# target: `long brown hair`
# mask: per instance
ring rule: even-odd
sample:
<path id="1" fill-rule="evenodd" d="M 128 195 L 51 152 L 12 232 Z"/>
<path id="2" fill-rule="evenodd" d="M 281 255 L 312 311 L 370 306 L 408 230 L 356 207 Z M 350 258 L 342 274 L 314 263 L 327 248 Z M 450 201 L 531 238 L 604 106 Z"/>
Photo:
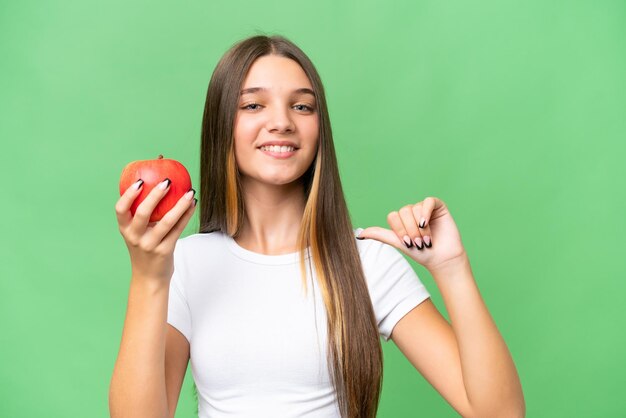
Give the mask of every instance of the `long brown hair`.
<path id="1" fill-rule="evenodd" d="M 199 233 L 220 231 L 236 238 L 243 224 L 245 211 L 242 190 L 235 159 L 233 131 L 241 87 L 250 67 L 257 58 L 272 54 L 292 59 L 300 65 L 308 77 L 316 95 L 316 109 L 319 119 L 319 137 L 317 154 L 313 162 L 302 178 L 306 201 L 298 238 L 302 281 L 306 291 L 305 252 L 309 247 L 327 314 L 329 373 L 336 392 L 342 418 L 368 418 L 376 416 L 382 384 L 383 357 L 376 321 L 341 184 L 323 86 L 317 70 L 303 51 L 283 36 L 256 35 L 234 44 L 219 61 L 209 82 L 202 123 L 201 140 Z"/>

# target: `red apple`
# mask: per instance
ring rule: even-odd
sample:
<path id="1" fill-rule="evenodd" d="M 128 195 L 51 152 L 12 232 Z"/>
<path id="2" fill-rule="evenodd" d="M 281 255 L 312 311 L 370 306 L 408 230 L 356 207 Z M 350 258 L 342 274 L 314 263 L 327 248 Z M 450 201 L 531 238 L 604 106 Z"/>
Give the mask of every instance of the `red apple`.
<path id="1" fill-rule="evenodd" d="M 163 158 L 160 154 L 157 159 L 147 160 L 140 160 L 131 162 L 126 165 L 122 172 L 119 187 L 121 195 L 133 184 L 140 179 L 144 181 L 141 192 L 136 198 L 130 208 L 131 214 L 134 215 L 139 204 L 147 197 L 151 190 L 167 177 L 171 180 L 170 188 L 154 209 L 148 222 L 155 222 L 161 220 L 163 217 L 179 200 L 192 187 L 190 175 L 184 165 L 175 160 Z"/>

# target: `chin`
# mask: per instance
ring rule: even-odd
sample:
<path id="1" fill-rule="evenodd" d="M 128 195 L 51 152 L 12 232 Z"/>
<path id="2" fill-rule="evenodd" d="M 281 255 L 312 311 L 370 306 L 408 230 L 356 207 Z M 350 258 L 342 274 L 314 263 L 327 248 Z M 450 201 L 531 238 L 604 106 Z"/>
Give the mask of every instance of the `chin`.
<path id="1" fill-rule="evenodd" d="M 301 177 L 287 177 L 282 176 L 278 177 L 270 177 L 256 178 L 255 180 L 261 183 L 278 186 L 283 185 L 287 185 L 299 182 L 301 179 Z"/>
<path id="2" fill-rule="evenodd" d="M 269 184 L 278 186 L 283 185 L 287 185 L 299 182 L 299 178 L 295 179 L 280 179 L 268 180 L 264 183 Z"/>
<path id="3" fill-rule="evenodd" d="M 251 175 L 240 172 L 243 176 L 243 182 L 250 182 L 276 186 L 287 185 L 297 183 L 302 181 L 303 176 L 306 171 L 302 173 L 286 173 L 279 170 L 274 171 L 272 170 L 268 173 L 256 173 L 256 175 Z"/>

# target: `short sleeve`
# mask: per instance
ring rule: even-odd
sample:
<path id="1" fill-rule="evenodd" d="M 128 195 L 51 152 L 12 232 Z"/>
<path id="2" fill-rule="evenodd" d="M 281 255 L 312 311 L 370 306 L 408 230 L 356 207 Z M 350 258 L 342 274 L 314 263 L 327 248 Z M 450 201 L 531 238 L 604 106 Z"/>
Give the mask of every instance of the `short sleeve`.
<path id="1" fill-rule="evenodd" d="M 357 241 L 376 319 L 378 324 L 379 332 L 385 341 L 389 340 L 393 329 L 400 319 L 422 302 L 429 298 L 430 294 L 409 263 L 404 257 L 401 252 L 392 246 L 373 239 L 368 239 L 361 241 Z M 362 232 L 360 228 L 355 231 L 355 236 Z"/>
<path id="2" fill-rule="evenodd" d="M 168 303 L 167 322 L 177 329 L 186 337 L 189 342 L 191 341 L 191 318 L 189 306 L 187 300 L 184 286 L 186 273 L 182 251 L 182 242 L 180 238 L 176 244 L 174 252 L 174 271 L 170 283 Z"/>

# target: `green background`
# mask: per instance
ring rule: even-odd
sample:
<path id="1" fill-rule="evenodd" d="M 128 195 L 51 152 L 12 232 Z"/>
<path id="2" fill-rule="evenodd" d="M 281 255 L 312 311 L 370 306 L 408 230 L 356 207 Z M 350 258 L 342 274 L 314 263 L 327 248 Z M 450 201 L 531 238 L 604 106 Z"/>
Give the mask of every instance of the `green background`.
<path id="1" fill-rule="evenodd" d="M 446 201 L 463 237 L 481 293 L 512 353 L 523 384 L 529 417 L 613 417 L 626 415 L 626 358 L 625 191 L 626 167 L 626 1 L 531 0 L 360 2 L 222 1 L 58 1 L 0 2 L 0 128 L 3 188 L 0 295 L 0 417 L 108 417 L 108 386 L 121 339 L 131 264 L 115 218 L 119 175 L 127 162 L 163 155 L 184 162 L 198 185 L 200 126 L 207 84 L 218 59 L 235 41 L 256 33 L 283 34 L 298 44 L 312 58 L 325 84 L 343 183 L 355 227 L 386 226 L 386 213 L 431 195 Z M 390 342 L 384 346 L 385 374 L 379 417 L 453 417 L 457 415 Z M 181 394 L 177 417 L 196 416 L 190 369 Z M 412 262 L 442 313 L 446 310 L 434 281 L 423 267 Z M 199 223 L 193 218 L 183 236 L 194 233 Z"/>

